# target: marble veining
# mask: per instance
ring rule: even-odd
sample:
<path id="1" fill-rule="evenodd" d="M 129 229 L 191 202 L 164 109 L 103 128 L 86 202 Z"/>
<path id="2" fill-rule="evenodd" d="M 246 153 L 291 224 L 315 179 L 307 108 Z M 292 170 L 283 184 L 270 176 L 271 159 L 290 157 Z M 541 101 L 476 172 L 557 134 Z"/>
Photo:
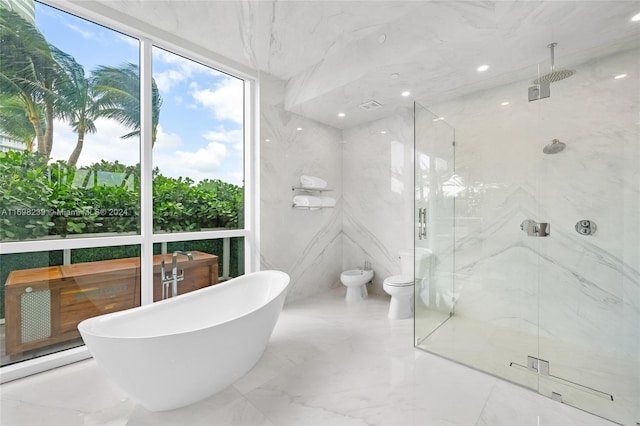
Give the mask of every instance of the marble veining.
<path id="1" fill-rule="evenodd" d="M 554 39 L 561 42 L 558 48 L 559 64 L 569 67 L 618 48 L 623 43 L 636 43 L 637 30 L 627 22 L 637 12 L 635 2 L 515 1 L 339 1 L 335 2 L 264 0 L 235 1 L 133 0 L 70 0 L 79 7 L 97 11 L 100 15 L 112 15 L 135 28 L 158 29 L 166 35 L 193 43 L 230 62 L 237 67 L 271 74 L 286 82 L 287 110 L 337 128 L 346 129 L 389 116 L 397 108 L 410 106 L 412 101 L 398 96 L 399 92 L 411 87 L 415 98 L 441 102 L 467 93 L 513 82 L 525 77 L 531 64 L 537 61 L 547 67 L 548 53 L 545 46 Z M 364 112 L 357 106 L 371 97 L 377 99 L 385 106 L 378 111 Z M 481 61 L 491 60 L 491 75 L 480 75 L 474 71 Z M 337 108 L 348 114 L 344 119 L 336 118 Z M 388 77 L 395 72 L 403 76 L 396 81 Z M 63 5 L 69 0 L 49 0 Z"/>
<path id="2" fill-rule="evenodd" d="M 456 182 L 455 265 L 450 270 L 455 286 L 440 289 L 444 302 L 455 300 L 456 319 L 470 319 L 477 329 L 449 324 L 455 332 L 438 336 L 445 348 L 455 347 L 457 359 L 471 364 L 488 353 L 504 354 L 515 337 L 525 332 L 550 342 L 565 341 L 600 360 L 615 360 L 611 365 L 627 365 L 631 380 L 640 370 L 636 355 L 640 352 L 640 147 L 638 143 L 638 27 L 628 22 L 638 7 L 635 2 L 395 2 L 299 2 L 274 0 L 237 2 L 74 0 L 69 2 L 145 31 L 192 42 L 222 62 L 260 75 L 261 266 L 287 271 L 294 282 L 289 301 L 318 295 L 338 285 L 339 272 L 369 260 L 377 273 L 372 293 L 380 293 L 384 277 L 400 272 L 396 253 L 414 243 L 413 119 L 412 100 L 397 95 L 411 85 L 413 94 L 456 129 L 455 175 L 442 174 Z M 284 378 L 270 376 L 269 384 L 244 383 L 256 393 L 244 401 L 233 391 L 225 397 L 236 402 L 256 424 L 294 423 L 298 420 L 382 423 L 391 420 L 387 398 L 401 406 L 408 424 L 423 413 L 422 407 L 432 410 L 434 422 L 497 424 L 504 417 L 521 424 L 536 423 L 517 395 L 511 407 L 501 402 L 510 391 L 495 387 L 491 397 L 458 405 L 459 389 L 476 384 L 468 377 L 433 390 L 425 371 L 405 362 L 410 355 L 389 362 L 386 390 L 369 396 L 367 385 L 380 385 L 379 377 L 371 378 L 347 404 L 332 412 L 334 387 L 301 385 L 289 392 L 290 383 L 309 377 L 301 367 Z M 335 190 L 336 208 L 313 212 L 292 210 L 290 188 L 301 173 L 323 176 Z M 532 79 L 549 68 L 547 43 L 558 40 L 557 64 L 578 70 L 574 77 L 553 85 L 550 99 L 527 103 L 526 90 Z M 291 334 L 308 345 L 302 347 L 285 338 L 285 349 L 269 360 L 285 370 L 299 359 L 312 359 L 320 350 L 307 329 Z M 345 339 L 339 355 L 355 354 L 346 339 L 354 334 L 338 334 L 341 324 L 330 319 L 334 305 L 324 304 L 319 329 L 332 329 L 319 340 Z M 398 402 L 388 390 L 413 374 L 420 383 L 409 382 L 431 398 Z M 619 373 L 577 360 L 567 374 L 587 372 L 575 380 L 594 380 L 593 387 L 602 386 L 601 378 Z M 639 379 L 620 386 L 626 422 L 640 420 L 632 395 L 640 395 Z M 546 239 L 528 239 L 518 227 L 523 218 L 552 222 L 552 234 Z M 373 336 L 385 309 L 369 311 L 362 307 L 360 333 Z M 437 252 L 438 285 L 445 283 L 447 267 L 454 259 L 442 244 Z M 600 227 L 591 238 L 576 235 L 572 225 L 579 219 L 593 219 Z M 555 137 L 568 143 L 565 151 L 554 156 L 542 155 L 542 147 Z M 304 367 L 325 368 L 340 381 L 337 359 L 328 357 Z M 382 101 L 382 109 L 366 113 L 357 106 L 368 98 Z M 362 343 L 358 361 L 379 349 L 381 341 Z M 480 76 L 474 67 L 491 58 L 492 74 Z M 530 383 L 513 371 L 504 373 L 504 363 L 490 371 Z M 557 355 L 571 353 L 566 347 L 556 352 L 558 365 L 571 366 L 571 360 Z M 519 356 L 539 349 L 528 341 L 522 344 Z M 14 399 L 6 404 L 17 412 L 23 407 Z M 625 80 L 611 78 L 623 71 L 630 75 Z M 597 423 L 590 417 L 576 421 L 581 424 Z M 335 115 L 339 110 L 348 113 L 342 121 Z M 270 409 L 275 401 L 287 410 Z M 444 203 L 431 212 L 446 211 Z M 376 360 L 369 367 L 382 367 Z"/>
<path id="3" fill-rule="evenodd" d="M 551 85 L 551 98 L 527 103 L 526 92 L 531 80 L 525 80 L 476 93 L 429 107 L 456 129 L 456 173 L 465 186 L 456 199 L 455 268 L 456 318 L 534 336 L 546 344 L 528 349 L 548 358 L 558 376 L 595 389 L 604 389 L 616 397 L 615 408 L 599 404 L 560 384 L 545 384 L 545 392 L 561 389 L 582 408 L 595 411 L 624 424 L 630 424 L 640 416 L 634 396 L 640 394 L 640 309 L 640 229 L 635 224 L 640 223 L 640 162 L 639 129 L 637 124 L 640 65 L 637 59 L 640 53 L 636 48 L 595 58 L 576 66 L 576 75 Z M 525 219 L 551 223 L 551 234 L 545 238 L 528 237 L 518 226 Z M 467 358 L 459 347 L 440 352 L 504 376 L 508 374 L 505 363 L 494 368 Z M 598 225 L 598 231 L 590 237 L 577 234 L 573 226 L 580 219 L 590 219 Z M 568 144 L 564 151 L 554 155 L 544 155 L 541 149 L 555 137 Z M 464 339 L 464 327 L 458 326 L 452 333 L 455 339 Z M 584 352 L 606 364 L 602 366 L 582 357 Z M 622 71 L 636 77 L 614 80 Z M 609 371 L 608 365 L 619 365 L 615 371 Z M 521 359 L 528 354 L 513 354 Z"/>
<path id="4" fill-rule="evenodd" d="M 344 142 L 342 151 L 343 165 L 343 227 L 344 241 L 343 254 L 344 258 L 343 269 L 349 269 L 363 264 L 365 260 L 370 261 L 375 272 L 373 291 L 383 294 L 382 282 L 386 277 L 401 273 L 398 256 L 401 249 L 413 248 L 413 109 L 399 109 L 396 114 L 388 118 L 343 131 Z"/>
<path id="5" fill-rule="evenodd" d="M 342 264 L 342 205 L 341 201 L 342 189 L 341 135 L 339 131 L 286 111 L 280 107 L 283 83 L 274 77 L 265 76 L 261 84 L 262 97 L 261 112 L 261 267 L 286 271 L 291 277 L 291 288 L 288 295 L 288 301 L 314 295 L 338 285 Z M 292 208 L 292 200 L 295 193 L 291 187 L 299 185 L 299 175 L 311 175 L 320 177 L 325 180 L 332 191 L 327 193 L 337 200 L 336 207 L 312 211 Z M 318 282 L 318 277 L 326 278 Z"/>
<path id="6" fill-rule="evenodd" d="M 411 321 L 390 321 L 386 318 L 387 298 L 374 294 L 364 304 L 348 305 L 344 303 L 344 289 L 336 288 L 316 297 L 292 302 L 285 305 L 265 353 L 254 369 L 241 379 L 218 394 L 190 406 L 170 411 L 153 413 L 136 404 L 106 379 L 92 359 L 0 385 L 0 422 L 4 425 L 145 425 L 208 425 L 217 424 L 247 426 L 296 425 L 382 425 L 386 426 L 467 425 L 611 425 L 607 421 L 480 372 L 413 348 L 413 325 Z"/>

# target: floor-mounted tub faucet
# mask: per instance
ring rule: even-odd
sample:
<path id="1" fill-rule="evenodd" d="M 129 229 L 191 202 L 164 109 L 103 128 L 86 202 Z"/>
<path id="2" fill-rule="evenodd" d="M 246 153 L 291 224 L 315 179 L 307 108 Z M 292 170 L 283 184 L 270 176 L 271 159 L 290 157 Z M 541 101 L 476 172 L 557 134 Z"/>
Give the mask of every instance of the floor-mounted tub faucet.
<path id="1" fill-rule="evenodd" d="M 172 255 L 172 271 L 171 276 L 166 276 L 165 262 L 162 258 L 161 265 L 161 273 L 162 295 L 162 299 L 166 299 L 168 296 L 168 288 L 170 283 L 172 287 L 172 297 L 176 297 L 178 294 L 178 287 L 177 285 L 178 281 L 182 281 L 184 278 L 184 272 L 183 268 L 178 275 L 177 263 L 177 259 L 178 255 L 183 255 L 187 257 L 190 261 L 193 260 L 193 255 L 188 252 L 178 251 L 174 251 Z"/>

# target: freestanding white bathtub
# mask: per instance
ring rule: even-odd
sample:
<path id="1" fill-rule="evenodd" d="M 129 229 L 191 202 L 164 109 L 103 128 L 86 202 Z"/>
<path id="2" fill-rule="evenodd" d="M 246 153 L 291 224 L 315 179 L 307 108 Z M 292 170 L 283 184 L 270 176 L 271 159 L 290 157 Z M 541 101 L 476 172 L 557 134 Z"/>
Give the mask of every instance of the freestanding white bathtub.
<path id="1" fill-rule="evenodd" d="M 84 341 L 99 366 L 105 370 L 112 380 L 135 400 L 151 411 L 160 411 L 178 408 L 201 400 L 227 387 L 248 372 L 262 356 L 282 308 L 290 280 L 288 275 L 279 271 L 262 271 L 234 278 L 229 281 L 145 306 L 95 317 L 83 321 L 77 326 Z"/>

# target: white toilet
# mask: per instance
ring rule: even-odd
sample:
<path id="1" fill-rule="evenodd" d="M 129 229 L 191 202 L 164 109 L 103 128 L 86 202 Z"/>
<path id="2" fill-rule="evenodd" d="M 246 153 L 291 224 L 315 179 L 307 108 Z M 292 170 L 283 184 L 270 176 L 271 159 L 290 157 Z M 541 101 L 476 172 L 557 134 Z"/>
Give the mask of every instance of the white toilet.
<path id="1" fill-rule="evenodd" d="M 340 279 L 343 285 L 347 287 L 347 290 L 345 298 L 346 301 L 360 301 L 365 299 L 369 296 L 365 285 L 373 279 L 374 274 L 372 269 L 354 269 L 352 270 L 348 270 L 341 273 Z"/>
<path id="2" fill-rule="evenodd" d="M 390 305 L 388 315 L 389 319 L 403 319 L 413 317 L 415 284 L 414 271 L 414 250 L 405 250 L 399 251 L 401 274 L 388 277 L 383 281 L 383 288 L 391 297 Z M 417 248 L 416 251 L 416 259 L 419 265 L 430 265 L 426 261 L 431 255 L 430 250 Z M 428 266 L 418 268 L 417 272 L 420 277 L 429 273 L 423 269 L 428 269 Z"/>

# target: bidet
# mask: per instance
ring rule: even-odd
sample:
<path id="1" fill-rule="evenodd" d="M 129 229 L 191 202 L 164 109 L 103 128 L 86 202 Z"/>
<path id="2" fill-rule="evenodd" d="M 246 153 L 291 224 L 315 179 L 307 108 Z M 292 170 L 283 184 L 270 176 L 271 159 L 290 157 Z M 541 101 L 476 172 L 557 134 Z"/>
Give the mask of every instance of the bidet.
<path id="1" fill-rule="evenodd" d="M 368 295 L 366 284 L 373 279 L 374 274 L 372 269 L 355 269 L 351 270 L 348 270 L 341 273 L 340 279 L 343 285 L 347 287 L 347 290 L 345 298 L 346 301 L 360 301 L 366 299 Z"/>

